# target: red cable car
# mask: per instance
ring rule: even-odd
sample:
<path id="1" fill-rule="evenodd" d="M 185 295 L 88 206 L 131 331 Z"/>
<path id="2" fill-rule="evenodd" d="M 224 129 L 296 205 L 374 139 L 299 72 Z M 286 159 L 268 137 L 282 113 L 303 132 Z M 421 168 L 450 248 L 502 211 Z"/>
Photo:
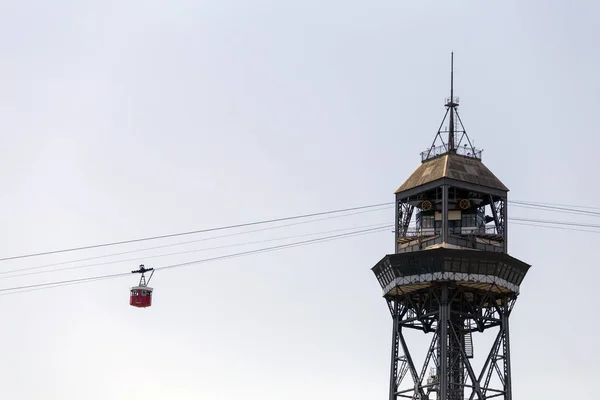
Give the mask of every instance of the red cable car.
<path id="1" fill-rule="evenodd" d="M 138 286 L 132 287 L 130 290 L 130 305 L 135 307 L 142 308 L 150 307 L 152 303 L 152 296 L 153 288 L 147 286 L 154 272 L 154 268 L 145 268 L 142 263 L 139 270 L 133 271 L 131 273 L 140 273 L 141 275 L 140 281 Z M 146 282 L 145 273 L 149 271 L 152 271 L 147 281 Z"/>

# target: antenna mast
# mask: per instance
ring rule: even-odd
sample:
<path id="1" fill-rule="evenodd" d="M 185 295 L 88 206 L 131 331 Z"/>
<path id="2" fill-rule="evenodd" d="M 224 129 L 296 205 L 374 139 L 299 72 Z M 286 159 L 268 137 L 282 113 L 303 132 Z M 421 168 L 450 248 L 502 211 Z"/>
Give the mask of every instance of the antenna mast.
<path id="1" fill-rule="evenodd" d="M 444 117 L 432 144 L 427 150 L 421 153 L 421 158 L 422 162 L 447 154 L 455 154 L 475 158 L 481 161 L 481 156 L 482 150 L 476 149 L 467 134 L 458 112 L 459 98 L 454 96 L 454 75 L 453 52 L 451 54 L 451 80 L 450 97 L 445 99 L 445 103 L 446 111 Z M 447 120 L 450 125 L 443 129 Z M 443 135 L 447 134 L 447 141 L 445 141 Z"/>
<path id="2" fill-rule="evenodd" d="M 456 152 L 455 145 L 455 109 L 458 105 L 454 98 L 453 93 L 453 51 L 451 54 L 451 95 L 449 100 L 445 106 L 450 108 L 449 113 L 450 113 L 449 118 L 449 125 L 448 148 L 448 152 Z"/>

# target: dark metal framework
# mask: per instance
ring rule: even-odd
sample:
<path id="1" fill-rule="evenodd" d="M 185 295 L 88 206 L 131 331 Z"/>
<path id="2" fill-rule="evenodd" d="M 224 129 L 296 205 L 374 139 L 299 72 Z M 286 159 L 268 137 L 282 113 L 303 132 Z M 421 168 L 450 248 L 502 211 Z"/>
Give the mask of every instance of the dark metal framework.
<path id="1" fill-rule="evenodd" d="M 131 273 L 137 273 L 141 274 L 139 285 L 141 287 L 146 287 L 149 283 L 152 277 L 154 272 L 154 268 L 147 268 L 142 264 L 141 264 L 139 269 L 137 270 L 131 271 Z M 146 280 L 145 273 L 151 271 L 150 277 Z"/>
<path id="2" fill-rule="evenodd" d="M 506 242 L 506 232 L 505 225 L 507 215 L 506 198 L 499 198 L 495 199 L 491 194 L 489 197 L 490 205 L 496 229 L 498 233 L 504 236 L 504 242 Z"/>
<path id="3" fill-rule="evenodd" d="M 417 252 L 387 255 L 372 269 L 385 292 L 385 296 L 393 321 L 389 400 L 404 398 L 426 400 L 435 395 L 438 400 L 464 400 L 500 398 L 511 400 L 509 318 L 517 297 L 519 288 L 530 266 L 504 253 L 478 252 L 470 250 L 436 249 Z M 498 329 L 495 340 L 487 353 L 487 357 L 481 369 L 476 371 L 470 360 L 474 355 L 472 333 L 484 332 L 494 328 Z M 410 351 L 404 333 L 408 330 L 415 330 L 433 334 L 422 365 L 417 366 Z M 426 374 L 432 367 L 436 373 L 426 380 Z M 411 377 L 412 382 L 405 386 L 407 375 Z"/>
<path id="4" fill-rule="evenodd" d="M 394 400 L 401 398 L 426 400 L 431 398 L 432 393 L 437 393 L 437 399 L 459 400 L 488 399 L 499 397 L 508 400 L 512 399 L 510 365 L 509 317 L 516 299 L 508 294 L 499 295 L 489 291 L 470 291 L 446 283 L 432 287 L 427 290 L 402 297 L 389 298 L 388 303 L 393 319 L 391 369 L 389 399 Z M 480 371 L 476 371 L 469 360 L 473 357 L 472 332 L 482 332 L 493 327 L 498 327 L 495 340 Z M 405 329 L 416 329 L 433 335 L 423 363 L 419 368 L 414 362 L 404 335 Z M 402 384 L 408 373 L 413 381 L 406 388 L 402 388 Z M 426 374 L 432 365 L 436 373 L 426 380 Z M 496 387 L 491 382 L 494 375 L 498 376 L 500 384 Z"/>
<path id="5" fill-rule="evenodd" d="M 409 229 L 413 214 L 414 207 L 407 202 L 397 201 L 396 214 L 396 231 L 395 229 L 397 239 L 409 236 Z"/>

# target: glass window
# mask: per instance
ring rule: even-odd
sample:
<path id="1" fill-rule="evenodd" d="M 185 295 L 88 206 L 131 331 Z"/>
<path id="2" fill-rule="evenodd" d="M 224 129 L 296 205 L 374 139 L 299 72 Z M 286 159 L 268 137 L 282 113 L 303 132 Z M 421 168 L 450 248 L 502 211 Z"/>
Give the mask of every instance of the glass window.
<path id="1" fill-rule="evenodd" d="M 461 221 L 457 220 L 450 220 L 448 221 L 449 231 L 450 233 L 459 234 L 461 233 Z"/>
<path id="2" fill-rule="evenodd" d="M 416 225 L 417 229 L 430 229 L 434 227 L 434 217 L 433 213 L 429 212 L 419 212 L 421 213 L 417 213 L 416 220 Z"/>
<path id="3" fill-rule="evenodd" d="M 485 214 L 483 211 L 479 211 L 476 215 L 477 215 L 476 221 L 478 226 L 480 227 L 485 225 Z"/>
<path id="4" fill-rule="evenodd" d="M 475 214 L 467 214 L 463 213 L 461 217 L 462 226 L 465 227 L 476 227 L 477 225 L 477 215 Z"/>
<path id="5" fill-rule="evenodd" d="M 434 226 L 434 216 L 432 215 L 425 215 L 427 216 L 422 216 L 422 227 L 425 228 L 433 228 Z"/>

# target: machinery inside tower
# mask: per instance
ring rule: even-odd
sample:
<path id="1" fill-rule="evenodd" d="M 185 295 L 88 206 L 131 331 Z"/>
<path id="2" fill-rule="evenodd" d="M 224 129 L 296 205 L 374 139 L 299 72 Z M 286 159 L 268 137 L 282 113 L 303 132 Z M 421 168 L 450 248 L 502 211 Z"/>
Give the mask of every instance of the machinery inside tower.
<path id="1" fill-rule="evenodd" d="M 447 215 L 448 233 L 447 244 L 459 247 L 492 251 L 502 251 L 504 241 L 502 232 L 504 199 L 495 197 L 488 194 L 456 187 L 448 187 Z M 419 250 L 442 244 L 439 239 L 443 228 L 443 198 L 442 187 L 439 186 L 428 191 L 419 193 L 413 196 L 398 200 L 398 210 L 399 234 L 397 238 L 397 248 L 399 252 L 416 250 L 415 245 Z M 414 209 L 414 218 L 411 214 Z"/>

